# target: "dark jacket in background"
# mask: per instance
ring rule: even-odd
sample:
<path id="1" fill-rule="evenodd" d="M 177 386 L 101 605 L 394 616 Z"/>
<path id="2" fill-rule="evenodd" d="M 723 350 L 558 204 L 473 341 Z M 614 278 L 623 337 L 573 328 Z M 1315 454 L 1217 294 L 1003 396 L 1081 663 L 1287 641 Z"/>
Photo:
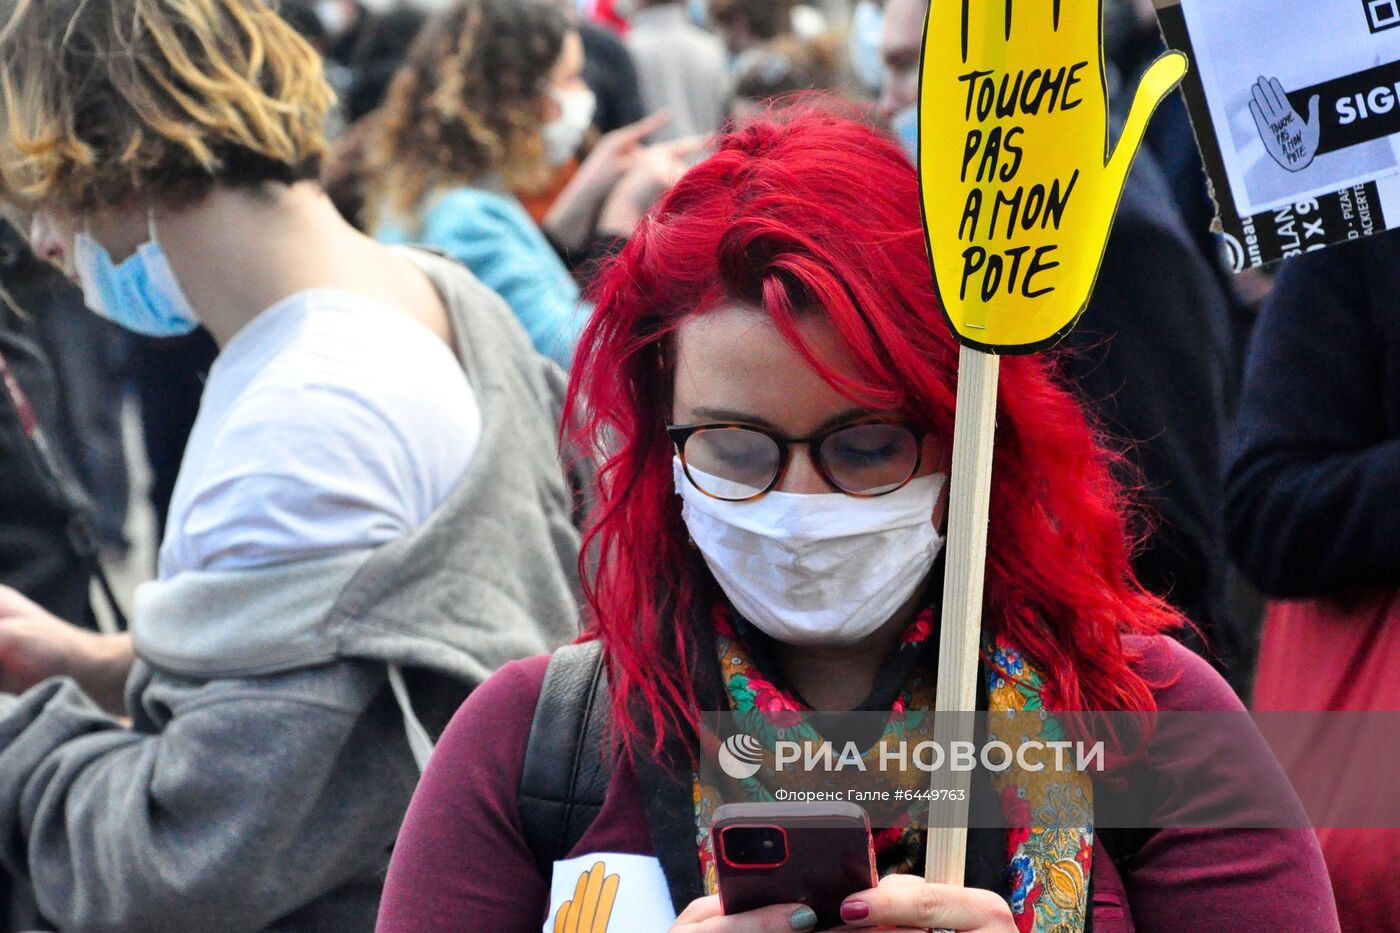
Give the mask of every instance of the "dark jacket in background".
<path id="1" fill-rule="evenodd" d="M 1247 637 L 1231 620 L 1227 602 L 1229 573 L 1222 522 L 1221 464 L 1233 389 L 1233 358 L 1228 303 L 1219 282 L 1185 228 L 1157 165 L 1144 149 L 1129 176 L 1095 290 L 1084 317 L 1065 342 L 1064 372 L 1097 414 L 1113 440 L 1124 443 L 1141 476 L 1124 478 L 1141 489 L 1138 497 L 1158 518 L 1134 566 L 1146 587 L 1166 597 L 1201 628 L 1210 644 L 1206 655 L 1239 690 L 1237 676 L 1248 664 Z"/>
<path id="2" fill-rule="evenodd" d="M 95 549 L 96 515 L 72 462 L 78 437 L 70 436 L 74 426 L 65 388 L 44 345 L 44 314 L 53 311 L 53 303 L 71 300 L 71 291 L 56 271 L 37 260 L 15 228 L 0 220 L 0 352 L 13 386 L 0 385 L 0 583 L 14 588 L 58 616 L 78 624 L 94 625 L 88 596 L 93 555 L 80 552 L 74 534 L 83 534 L 85 549 Z M 78 362 L 93 365 L 90 346 L 76 345 L 71 349 Z M 94 318 L 78 301 L 79 313 Z"/>
<path id="3" fill-rule="evenodd" d="M 1257 308 L 1238 292 L 1224 257 L 1220 235 L 1212 229 L 1217 213 L 1197 146 L 1184 95 L 1178 88 L 1162 101 L 1149 124 L 1143 146 L 1157 162 L 1187 232 L 1224 292 L 1230 316 L 1236 375 L 1242 367 L 1242 360 Z M 1123 120 L 1133 99 L 1133 92 L 1152 63 L 1168 49 L 1155 22 L 1141 23 L 1126 1 L 1106 7 L 1105 31 L 1106 51 L 1111 59 L 1109 70 L 1111 100 L 1118 118 Z"/>
<path id="4" fill-rule="evenodd" d="M 101 545 L 123 552 L 126 548 L 125 528 L 130 487 L 121 431 L 122 392 L 127 384 L 131 338 L 127 332 L 91 313 L 84 305 L 81 291 L 56 268 L 35 256 L 20 231 L 0 220 L 0 281 L 24 319 L 12 322 L 42 351 L 53 386 L 53 404 L 43 420 L 49 440 L 93 505 L 95 530 Z"/>
<path id="5" fill-rule="evenodd" d="M 16 589 L 59 617 L 81 624 L 93 625 L 88 592 L 91 564 L 75 547 L 70 536 L 73 522 L 81 511 L 91 517 L 86 501 L 75 496 L 76 483 L 61 484 L 37 449 L 27 412 L 22 414 L 13 394 L 0 384 L 0 519 L 0 583 Z M 37 345 L 14 330 L 14 314 L 0 311 L 0 357 L 38 421 L 38 429 L 54 420 L 56 407 L 52 371 Z"/>
<path id="6" fill-rule="evenodd" d="M 1258 587 L 1274 597 L 1328 596 L 1359 588 L 1400 585 L 1400 236 L 1389 233 L 1291 261 L 1284 267 L 1257 325 L 1248 355 L 1236 440 L 1227 477 L 1226 515 L 1230 543 L 1238 563 Z"/>

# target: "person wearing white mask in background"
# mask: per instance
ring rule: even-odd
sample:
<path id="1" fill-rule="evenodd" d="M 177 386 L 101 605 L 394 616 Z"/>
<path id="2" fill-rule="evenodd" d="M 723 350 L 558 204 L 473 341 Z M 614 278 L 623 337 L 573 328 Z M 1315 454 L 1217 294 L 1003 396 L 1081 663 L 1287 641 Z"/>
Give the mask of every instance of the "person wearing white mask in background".
<path id="1" fill-rule="evenodd" d="M 440 13 L 423 31 L 392 84 L 368 155 L 366 219 L 375 236 L 386 243 L 420 243 L 441 250 L 464 264 L 509 303 L 539 351 L 568 367 L 577 334 L 586 316 L 579 289 L 560 253 L 585 248 L 593 236 L 624 237 L 640 211 L 631 206 L 637 185 L 620 183 L 643 154 L 642 140 L 667 120 L 660 113 L 604 136 L 555 203 L 541 230 L 512 192 L 546 189 L 556 169 L 575 157 L 589 131 L 596 103 L 582 76 L 584 56 L 580 35 L 558 3 L 551 0 L 465 0 Z"/>

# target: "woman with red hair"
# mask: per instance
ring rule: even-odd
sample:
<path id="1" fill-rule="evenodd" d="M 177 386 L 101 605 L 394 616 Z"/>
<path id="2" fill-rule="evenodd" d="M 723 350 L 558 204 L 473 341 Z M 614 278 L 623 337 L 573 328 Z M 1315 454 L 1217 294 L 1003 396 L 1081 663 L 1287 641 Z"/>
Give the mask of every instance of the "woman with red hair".
<path id="1" fill-rule="evenodd" d="M 570 402 L 586 442 L 604 451 L 587 561 L 591 613 L 584 642 L 556 654 L 507 666 L 469 699 L 443 737 L 411 807 L 394 855 L 379 921 L 382 930 L 631 930 L 719 933 L 816 929 L 817 914 L 797 903 L 722 917 L 708 825 L 718 794 L 702 764 L 700 710 L 759 714 L 774 720 L 808 711 L 931 709 L 958 350 L 941 316 L 924 243 L 916 175 L 893 140 L 853 120 L 805 105 L 733 131 L 668 194 L 598 281 L 597 310 L 579 344 Z M 1125 494 L 1110 476 L 1115 460 L 1043 357 L 1015 357 L 1002 364 L 987 565 L 983 672 L 987 709 L 1140 711 L 1242 709 L 1219 676 L 1167 636 L 1183 620 L 1132 578 Z M 853 928 L 1024 931 L 1335 931 L 1335 914 L 1317 847 L 1307 830 L 1161 829 L 1136 838 L 1095 834 L 1091 825 L 1057 833 L 973 832 L 966 888 L 923 883 L 923 833 L 897 825 L 875 835 L 881 885 L 845 899 L 839 914 Z M 1179 786 L 1159 800 L 1159 808 L 1191 809 Z M 567 777 L 556 789 L 539 776 L 553 769 Z"/>

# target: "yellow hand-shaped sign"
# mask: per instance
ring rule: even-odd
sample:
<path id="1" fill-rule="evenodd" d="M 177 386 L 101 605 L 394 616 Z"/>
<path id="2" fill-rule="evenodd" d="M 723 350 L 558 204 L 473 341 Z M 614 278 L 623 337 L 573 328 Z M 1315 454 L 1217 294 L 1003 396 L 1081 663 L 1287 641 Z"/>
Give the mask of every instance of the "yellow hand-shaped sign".
<path id="1" fill-rule="evenodd" d="M 588 871 L 581 874 L 578 880 L 573 898 L 562 903 L 555 915 L 554 933 L 606 933 L 611 917 L 620 879 L 618 874 L 607 875 L 604 862 L 599 861 Z"/>
<path id="2" fill-rule="evenodd" d="M 1088 302 L 1126 176 L 1153 110 L 1186 73 L 1186 56 L 1171 52 L 1155 62 L 1143 78 L 1115 152 L 1108 151 L 1108 105 L 1102 54 L 1102 0 L 932 0 L 925 28 L 920 93 L 920 175 L 925 224 L 942 306 L 961 343 L 1005 354 L 1031 352 L 1054 343 L 1070 329 Z"/>

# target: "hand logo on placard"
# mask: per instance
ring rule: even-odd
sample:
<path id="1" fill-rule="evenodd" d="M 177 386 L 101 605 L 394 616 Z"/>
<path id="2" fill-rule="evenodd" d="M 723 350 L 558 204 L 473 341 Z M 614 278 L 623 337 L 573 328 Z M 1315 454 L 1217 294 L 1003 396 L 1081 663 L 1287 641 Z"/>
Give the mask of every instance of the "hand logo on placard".
<path id="1" fill-rule="evenodd" d="M 925 224 L 943 309 L 960 340 L 970 347 L 1002 353 L 1028 353 L 1052 344 L 1069 330 L 1088 302 L 1128 170 L 1155 106 L 1177 85 L 1187 68 L 1185 55 L 1168 52 L 1143 77 L 1116 150 L 1108 150 L 1108 104 L 1101 42 L 1102 0 L 932 0 L 924 35 L 920 109 L 920 166 Z"/>
<path id="2" fill-rule="evenodd" d="M 580 874 L 573 899 L 564 901 L 556 912 L 553 929 L 554 933 L 607 933 L 620 880 L 620 874 L 607 875 L 605 863 L 600 860 L 588 871 Z"/>
<path id="3" fill-rule="evenodd" d="M 1260 77 L 1252 89 L 1252 100 L 1249 106 L 1259 133 L 1270 156 L 1283 168 L 1291 172 L 1299 172 L 1310 166 L 1316 155 L 1320 138 L 1321 122 L 1319 118 L 1320 95 L 1313 94 L 1309 102 L 1309 115 L 1306 122 L 1292 105 L 1279 80 Z"/>

